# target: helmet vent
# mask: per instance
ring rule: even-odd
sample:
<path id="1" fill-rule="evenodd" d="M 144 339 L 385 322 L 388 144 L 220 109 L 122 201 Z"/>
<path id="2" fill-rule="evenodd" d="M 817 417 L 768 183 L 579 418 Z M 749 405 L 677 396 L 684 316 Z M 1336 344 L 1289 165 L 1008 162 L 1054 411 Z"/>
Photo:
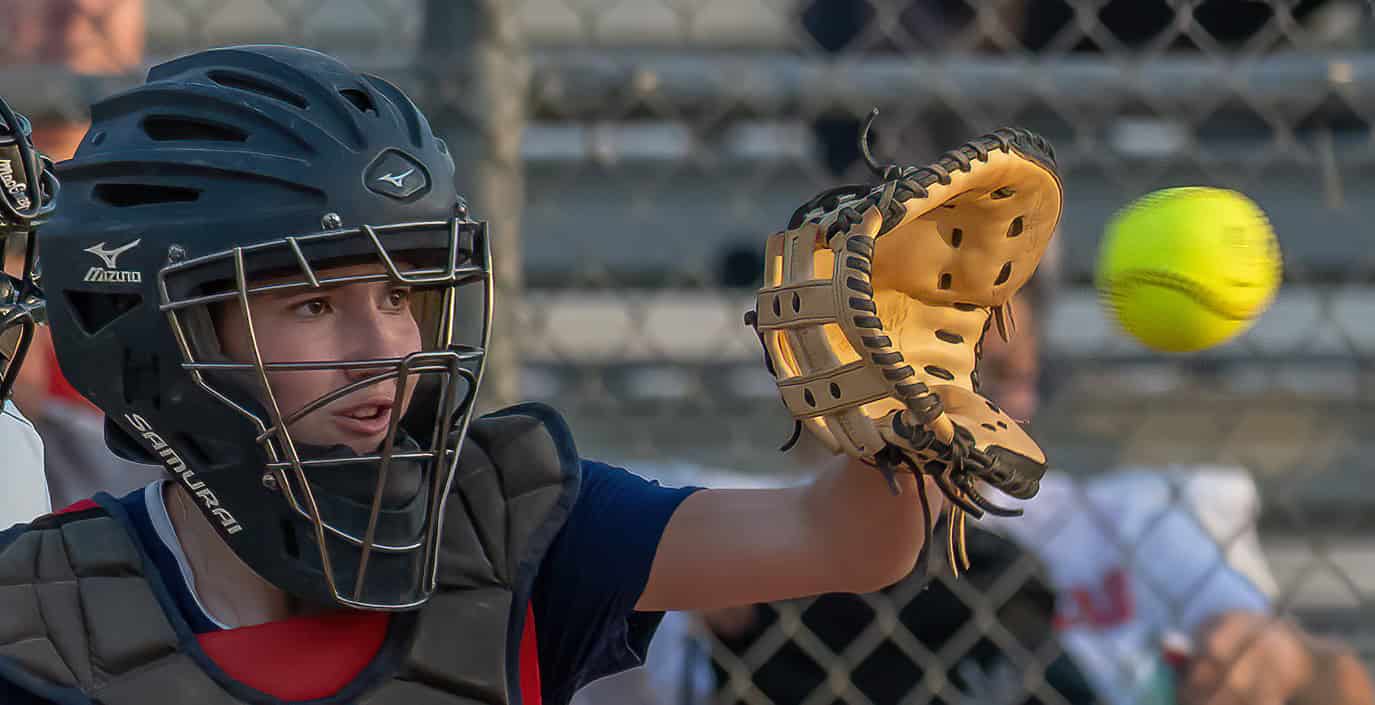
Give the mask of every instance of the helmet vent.
<path id="1" fill-rule="evenodd" d="M 281 520 L 280 525 L 283 538 L 282 547 L 289 558 L 300 560 L 300 543 L 297 539 L 295 528 L 290 520 Z"/>
<path id="2" fill-rule="evenodd" d="M 360 111 L 366 113 L 371 113 L 377 116 L 377 110 L 371 98 L 366 92 L 356 89 L 342 89 L 338 92 Z"/>
<path id="3" fill-rule="evenodd" d="M 94 292 L 67 289 L 64 293 L 78 325 L 87 336 L 94 336 L 125 314 L 142 304 L 142 295 L 134 293 L 112 293 L 104 291 Z"/>
<path id="4" fill-rule="evenodd" d="M 111 206 L 124 207 L 183 202 L 193 202 L 199 199 L 201 193 L 198 189 L 160 185 L 113 183 L 102 183 L 95 186 L 93 194 L 95 198 Z"/>
<path id="5" fill-rule="evenodd" d="M 211 80 L 218 84 L 226 87 L 258 94 L 289 104 L 301 109 L 305 109 L 309 106 L 304 98 L 288 90 L 250 75 L 234 71 L 213 71 L 208 74 Z"/>
<path id="6" fill-rule="evenodd" d="M 245 142 L 248 134 L 239 129 L 218 123 L 198 119 L 168 116 L 151 116 L 142 121 L 143 131 L 154 141 L 204 141 Z"/>

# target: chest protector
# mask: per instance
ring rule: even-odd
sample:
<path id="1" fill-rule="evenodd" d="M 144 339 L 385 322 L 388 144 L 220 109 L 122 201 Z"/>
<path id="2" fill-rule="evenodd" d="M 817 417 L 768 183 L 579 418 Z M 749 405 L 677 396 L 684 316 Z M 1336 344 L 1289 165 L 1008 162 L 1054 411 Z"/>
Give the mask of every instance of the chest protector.
<path id="1" fill-rule="evenodd" d="M 519 705 L 519 644 L 536 570 L 576 499 L 580 480 L 579 463 L 568 429 L 557 414 L 543 405 L 523 404 L 473 422 L 445 510 L 437 593 L 420 611 L 395 617 L 381 652 L 334 701 L 368 705 Z M 58 703 L 222 705 L 281 702 L 229 679 L 207 659 L 183 621 L 169 619 L 176 609 L 117 505 L 42 519 L 0 547 L 0 678 Z"/>

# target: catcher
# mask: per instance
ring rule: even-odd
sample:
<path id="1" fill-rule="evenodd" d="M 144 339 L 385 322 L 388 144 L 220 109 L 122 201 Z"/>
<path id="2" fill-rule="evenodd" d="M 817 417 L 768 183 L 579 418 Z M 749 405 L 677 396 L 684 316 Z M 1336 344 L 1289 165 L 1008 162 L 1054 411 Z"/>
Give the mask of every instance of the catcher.
<path id="1" fill-rule="evenodd" d="M 43 236 L 55 347 L 65 374 L 108 417 L 108 444 L 122 457 L 164 466 L 168 478 L 122 498 L 103 495 L 0 535 L 0 702 L 11 703 L 474 703 L 566 703 L 581 684 L 639 663 L 663 610 L 711 608 L 825 592 L 874 590 L 909 573 L 923 545 L 924 509 L 910 497 L 941 481 L 903 472 L 886 481 L 870 464 L 895 457 L 930 473 L 943 460 L 962 496 L 973 496 L 967 474 L 1021 472 L 1020 456 L 968 434 L 966 412 L 943 411 L 934 394 L 898 397 L 922 412 L 901 419 L 897 456 L 867 447 L 805 488 L 771 491 L 672 490 L 578 455 L 565 422 L 549 407 L 526 403 L 475 419 L 492 304 L 491 254 L 486 224 L 472 218 L 453 187 L 454 162 L 421 113 L 396 87 L 316 52 L 288 47 L 248 46 L 203 51 L 152 68 L 145 84 L 94 105 L 91 129 L 63 173 L 69 196 Z M 1059 207 L 1058 185 L 1036 142 L 1019 135 L 978 142 L 933 198 L 910 191 L 905 174 L 884 188 L 912 214 L 948 202 L 970 207 L 968 253 L 984 250 L 975 219 L 998 188 L 1026 215 L 1025 242 L 1047 238 Z M 950 306 L 971 337 L 951 347 L 973 360 L 976 316 Z M 475 340 L 458 340 L 465 316 L 483 324 Z M 981 307 L 974 290 L 956 302 Z M 871 218 L 853 226 L 873 235 Z"/>
<path id="2" fill-rule="evenodd" d="M 18 374 L 35 334 L 35 327 L 44 321 L 44 298 L 37 282 L 38 275 L 34 230 L 52 214 L 59 186 L 50 160 L 33 148 L 30 122 L 0 98 L 0 264 L 7 260 L 23 262 L 17 272 L 7 273 L 0 268 L 0 451 L 3 455 L 3 493 L 0 497 L 0 528 L 27 519 L 50 508 L 44 471 L 42 442 L 31 424 L 9 400 Z"/>

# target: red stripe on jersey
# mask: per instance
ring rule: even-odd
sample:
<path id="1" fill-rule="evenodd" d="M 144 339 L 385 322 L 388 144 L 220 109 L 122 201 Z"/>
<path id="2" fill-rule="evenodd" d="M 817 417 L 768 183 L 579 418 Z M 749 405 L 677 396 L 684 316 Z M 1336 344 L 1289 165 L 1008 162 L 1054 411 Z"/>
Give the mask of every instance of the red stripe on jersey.
<path id="1" fill-rule="evenodd" d="M 524 628 L 521 640 L 520 649 L 519 673 L 520 677 L 521 699 L 523 705 L 541 705 L 542 701 L 535 619 L 532 604 L 527 604 Z"/>
<path id="2" fill-rule="evenodd" d="M 348 611 L 296 618 L 249 627 L 207 633 L 196 636 L 201 648 L 231 679 L 284 701 L 300 701 L 330 697 L 354 681 L 375 658 L 386 637 L 389 615 L 382 613 Z M 525 624 L 520 646 L 519 674 L 523 705 L 541 705 L 541 685 L 533 608 L 527 605 Z"/>
<path id="3" fill-rule="evenodd" d="M 385 639 L 390 616 L 384 613 L 350 611 L 295 618 L 248 627 L 196 635 L 201 648 L 231 679 L 285 701 L 300 701 L 329 697 L 353 682 L 376 656 Z"/>
<path id="4" fill-rule="evenodd" d="M 99 505 L 92 499 L 83 499 L 64 508 L 55 511 L 50 515 L 54 516 L 84 511 L 99 508 Z"/>

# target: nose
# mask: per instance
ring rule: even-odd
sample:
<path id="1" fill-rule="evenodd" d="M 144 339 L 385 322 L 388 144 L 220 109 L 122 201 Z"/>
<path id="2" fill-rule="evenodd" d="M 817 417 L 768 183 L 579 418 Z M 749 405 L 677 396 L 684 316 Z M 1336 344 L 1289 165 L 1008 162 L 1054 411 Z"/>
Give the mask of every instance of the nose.
<path id="1" fill-rule="evenodd" d="M 350 339 L 346 348 L 349 352 L 348 359 L 362 360 L 398 359 L 419 351 L 418 337 L 414 322 L 411 318 L 377 310 L 374 306 L 362 306 L 345 333 Z M 351 382 L 385 373 L 390 368 L 349 368 L 346 372 Z"/>

